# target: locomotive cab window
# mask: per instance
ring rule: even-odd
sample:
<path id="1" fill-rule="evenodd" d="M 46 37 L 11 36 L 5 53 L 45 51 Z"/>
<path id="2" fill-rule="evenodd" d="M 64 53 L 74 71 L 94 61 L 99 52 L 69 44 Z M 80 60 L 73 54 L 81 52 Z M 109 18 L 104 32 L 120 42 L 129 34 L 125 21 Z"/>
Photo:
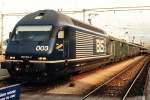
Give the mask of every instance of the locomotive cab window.
<path id="1" fill-rule="evenodd" d="M 58 33 L 58 37 L 59 39 L 63 39 L 64 37 L 64 31 L 59 31 Z"/>
<path id="2" fill-rule="evenodd" d="M 50 25 L 44 25 L 40 26 L 18 26 L 16 29 L 16 31 L 12 38 L 12 41 L 18 40 L 17 41 L 19 40 L 20 41 L 26 40 L 29 41 L 27 40 L 32 41 L 45 41 L 49 39 L 49 35 L 51 34 L 52 26 Z"/>

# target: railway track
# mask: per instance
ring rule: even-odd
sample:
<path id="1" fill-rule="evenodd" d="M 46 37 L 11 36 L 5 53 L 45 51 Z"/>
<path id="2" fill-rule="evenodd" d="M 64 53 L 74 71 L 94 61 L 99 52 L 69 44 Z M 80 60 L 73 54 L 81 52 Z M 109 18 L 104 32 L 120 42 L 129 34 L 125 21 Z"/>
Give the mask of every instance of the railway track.
<path id="1" fill-rule="evenodd" d="M 93 89 L 85 95 L 83 97 L 81 100 L 96 100 L 100 97 L 99 96 L 101 96 L 107 95 L 108 98 L 110 96 L 111 98 L 113 93 L 113 98 L 115 95 L 117 99 L 125 100 L 133 87 L 139 77 L 144 69 L 148 63 L 149 61 L 149 57 L 147 57 L 141 61 L 137 63 L 138 62 L 135 62 L 129 65 L 128 66 L 127 68 L 123 70 L 119 73 L 107 81 Z M 102 93 L 104 89 L 105 91 L 106 86 L 108 89 L 107 84 L 115 83 L 113 81 L 119 80 L 117 78 L 124 74 L 126 74 L 126 72 L 132 68 L 134 67 L 132 66 L 136 66 L 134 68 L 138 66 L 138 67 L 143 66 L 143 67 L 139 69 L 138 73 L 135 75 L 134 79 L 127 84 L 123 88 L 121 87 L 120 89 L 116 87 L 117 88 L 112 87 L 108 88 L 111 90 L 106 91 L 108 92 Z M 96 95 L 100 95 L 98 96 L 96 97 Z M 91 98 L 95 97 L 94 98 L 94 99 Z M 98 93 L 100 92 L 101 94 Z"/>
<path id="2" fill-rule="evenodd" d="M 81 100 L 79 99 L 86 100 L 98 100 L 95 98 L 101 99 L 101 97 L 110 97 L 111 95 L 111 98 L 115 96 L 113 95 L 119 95 L 119 98 L 123 98 L 123 94 L 118 94 L 121 92 L 121 93 L 125 93 L 126 92 L 125 89 L 127 89 L 127 86 L 131 86 L 130 85 L 126 83 L 125 86 L 115 87 L 117 86 L 112 86 L 109 84 L 114 83 L 118 85 L 119 82 L 115 82 L 114 80 L 122 80 L 121 78 L 117 78 L 122 76 L 122 74 L 125 74 L 126 76 L 126 72 L 132 68 L 134 69 L 136 67 L 138 68 L 134 70 L 138 70 L 138 72 L 134 71 L 136 73 L 138 73 L 141 68 L 141 65 L 138 63 L 141 62 L 141 64 L 145 62 L 147 58 L 144 59 L 144 56 L 142 61 L 140 57 L 140 59 L 139 59 L 135 62 L 131 64 L 127 63 L 126 68 L 107 81 L 103 82 L 103 84 L 94 86 L 94 87 L 90 85 L 83 84 L 83 81 L 81 82 L 82 81 L 77 81 L 78 83 L 76 84 L 75 82 L 75 86 L 73 86 L 70 87 L 70 83 L 73 83 L 69 80 L 68 80 L 64 82 L 60 82 L 52 84 L 48 84 L 43 86 L 39 85 L 33 87 L 31 86 L 23 86 L 22 91 L 23 89 L 21 99 L 24 100 L 33 100 L 36 98 L 40 98 L 36 100 L 42 100 L 40 99 L 47 100 L 71 100 L 69 99 L 77 100 Z M 85 72 L 85 75 L 78 75 L 80 76 L 74 79 L 76 80 L 80 80 L 84 79 L 83 77 L 93 77 L 93 75 L 87 74 Z M 83 86 L 85 87 L 83 88 L 88 91 L 82 91 L 83 89 L 82 85 Z M 74 87 L 77 89 L 77 91 L 75 91 L 74 92 Z M 86 89 L 87 87 L 88 86 L 90 86 L 90 90 L 89 91 L 89 87 Z M 124 65 L 124 66 L 126 65 L 121 63 L 120 65 Z M 107 69 L 107 67 L 103 68 L 101 69 Z M 122 81 L 130 81 L 125 79 L 125 80 Z M 108 66 L 108 69 L 110 69 L 110 66 Z M 55 90 L 55 86 L 56 88 L 57 91 L 56 91 Z M 100 72 L 101 73 L 100 75 L 104 74 Z M 80 84 L 79 88 L 78 85 L 78 84 Z M 57 90 L 57 86 L 59 89 Z M 116 92 L 117 90 L 117 93 L 113 93 Z M 88 79 L 85 80 L 89 80 L 89 78 Z M 98 77 L 99 81 L 101 78 L 99 79 Z M 84 82 L 88 82 L 86 81 L 84 81 Z M 129 82 L 132 83 L 132 81 Z M 120 83 L 122 84 L 121 81 Z M 107 92 L 106 90 L 107 87 Z M 80 89 L 80 94 L 79 91 Z M 118 65 L 114 65 L 116 66 Z M 117 68 L 119 67 L 115 67 Z M 130 73 L 129 71 L 128 73 Z M 135 76 L 137 76 L 136 74 Z M 72 88 L 73 90 L 71 90 Z M 109 88 L 109 92 L 108 90 Z M 127 61 L 128 63 L 128 60 Z M 102 71 L 103 73 L 103 70 Z M 62 87 L 64 88 L 61 88 Z M 116 88 L 113 88 L 114 87 Z M 121 90 L 122 89 L 124 90 Z M 119 90 L 119 93 L 118 92 Z M 92 98 L 94 99 L 91 99 Z"/>
<path id="3" fill-rule="evenodd" d="M 125 92 L 121 99 L 124 100 L 126 99 L 131 90 L 134 86 L 137 80 L 140 76 L 142 73 L 144 69 L 147 65 L 149 61 L 150 58 L 149 57 L 146 61 L 146 62 L 140 70 L 139 73 L 137 73 L 136 77 L 134 79 L 131 83 L 128 88 Z M 144 91 L 143 90 L 143 92 L 144 92 Z"/>

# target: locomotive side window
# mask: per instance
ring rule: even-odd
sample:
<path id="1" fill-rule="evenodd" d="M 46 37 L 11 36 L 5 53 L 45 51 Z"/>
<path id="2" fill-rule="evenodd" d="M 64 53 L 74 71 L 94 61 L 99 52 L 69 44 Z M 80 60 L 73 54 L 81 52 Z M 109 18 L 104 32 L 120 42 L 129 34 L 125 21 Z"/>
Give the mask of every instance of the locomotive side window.
<path id="1" fill-rule="evenodd" d="M 58 38 L 63 39 L 64 37 L 64 31 L 59 31 L 58 36 Z"/>

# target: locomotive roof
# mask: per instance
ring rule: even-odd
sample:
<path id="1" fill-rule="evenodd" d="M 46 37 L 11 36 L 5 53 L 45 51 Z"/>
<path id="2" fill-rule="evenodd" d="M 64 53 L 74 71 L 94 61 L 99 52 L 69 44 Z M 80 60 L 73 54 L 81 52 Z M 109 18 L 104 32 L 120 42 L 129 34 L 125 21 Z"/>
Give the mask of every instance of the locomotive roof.
<path id="1" fill-rule="evenodd" d="M 40 10 L 35 12 L 34 12 L 27 15 L 20 20 L 17 25 L 36 25 L 34 24 L 39 25 L 51 25 L 51 24 L 55 26 L 59 26 L 64 24 L 64 25 L 68 24 L 72 24 L 72 22 L 70 18 L 65 18 L 67 17 L 61 14 L 56 12 L 57 11 L 49 10 Z M 39 17 L 39 18 L 36 17 L 40 16 Z"/>
<path id="2" fill-rule="evenodd" d="M 74 19 L 61 13 L 57 12 L 53 10 L 40 10 L 38 11 L 37 11 L 33 13 L 27 15 L 22 19 L 18 22 L 16 26 L 21 25 L 46 25 L 61 26 L 74 26 L 83 28 L 97 32 L 99 32 L 103 34 L 107 33 L 101 29 L 95 27 L 84 23 L 80 21 Z"/>

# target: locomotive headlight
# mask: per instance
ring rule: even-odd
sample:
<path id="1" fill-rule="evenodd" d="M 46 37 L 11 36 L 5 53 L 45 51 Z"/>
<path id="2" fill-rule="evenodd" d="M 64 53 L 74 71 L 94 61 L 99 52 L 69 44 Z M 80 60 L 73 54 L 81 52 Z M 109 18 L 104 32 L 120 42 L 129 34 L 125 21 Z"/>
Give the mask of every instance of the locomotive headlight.
<path id="1" fill-rule="evenodd" d="M 45 57 L 38 57 L 38 60 L 47 60 L 47 58 Z"/>
<path id="2" fill-rule="evenodd" d="M 9 59 L 14 60 L 16 58 L 14 56 L 10 56 Z"/>
<path id="3" fill-rule="evenodd" d="M 19 68 L 16 68 L 16 71 L 19 71 Z"/>
<path id="4" fill-rule="evenodd" d="M 43 57 L 43 60 L 47 60 L 46 57 Z"/>
<path id="5" fill-rule="evenodd" d="M 42 60 L 42 57 L 38 57 L 38 60 Z"/>

